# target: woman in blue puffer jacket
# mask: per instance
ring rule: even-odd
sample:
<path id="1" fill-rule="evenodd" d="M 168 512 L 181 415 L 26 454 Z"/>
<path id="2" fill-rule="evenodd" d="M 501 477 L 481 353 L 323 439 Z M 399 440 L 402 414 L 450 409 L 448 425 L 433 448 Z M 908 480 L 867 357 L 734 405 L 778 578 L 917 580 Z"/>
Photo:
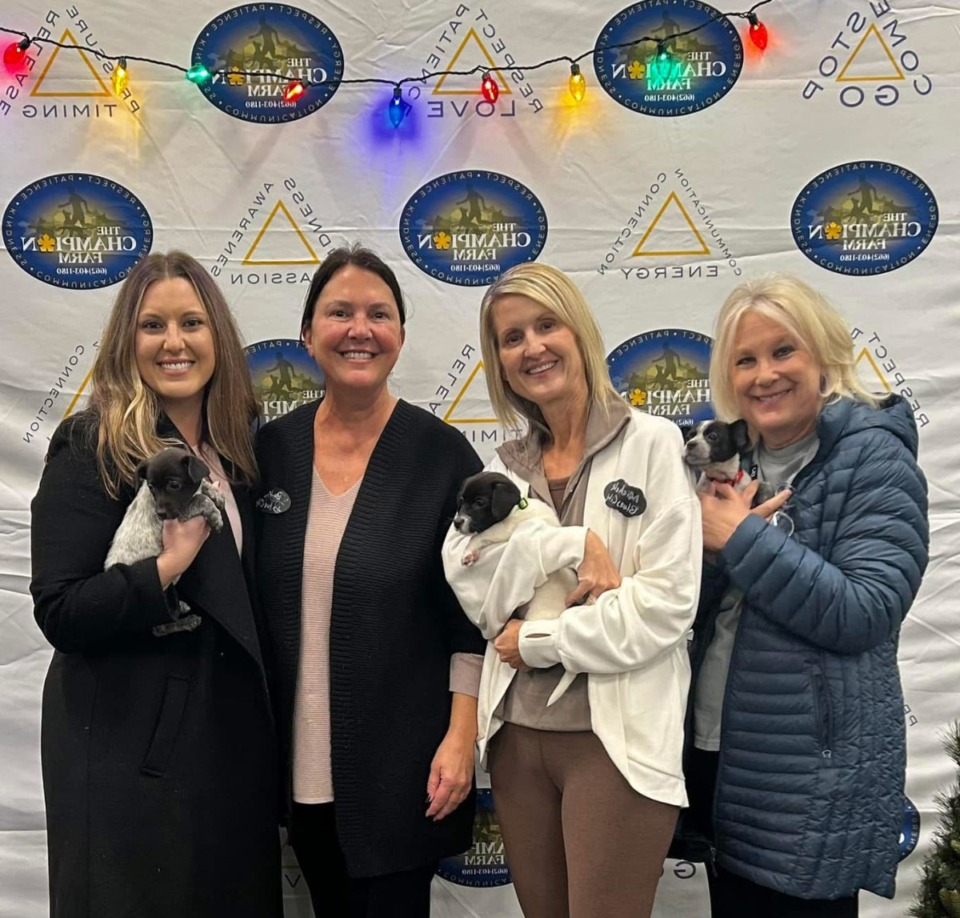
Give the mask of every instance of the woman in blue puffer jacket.
<path id="1" fill-rule="evenodd" d="M 711 839 L 715 863 L 710 879 L 712 918 L 750 914 L 826 918 L 856 917 L 860 888 L 892 898 L 904 804 L 905 730 L 897 651 L 900 626 L 918 590 L 928 557 L 927 487 L 916 461 L 918 436 L 911 408 L 899 395 L 880 399 L 867 393 L 857 378 L 847 325 L 816 291 L 794 278 L 775 275 L 734 289 L 719 314 L 711 371 L 714 404 L 721 419 L 745 418 L 755 444 L 743 467 L 755 480 L 744 492 L 723 484 L 702 495 L 704 547 L 708 553 L 693 648 L 694 683 L 686 774 L 693 815 Z M 781 493 L 751 512 L 751 503 L 761 481 Z"/>

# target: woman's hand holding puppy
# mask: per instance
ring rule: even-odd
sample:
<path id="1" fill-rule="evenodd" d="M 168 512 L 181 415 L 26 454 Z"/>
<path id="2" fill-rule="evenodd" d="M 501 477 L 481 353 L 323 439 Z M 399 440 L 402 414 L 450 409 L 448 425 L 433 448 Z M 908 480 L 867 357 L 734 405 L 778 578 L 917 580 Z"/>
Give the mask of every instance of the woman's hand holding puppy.
<path id="1" fill-rule="evenodd" d="M 585 542 L 584 558 L 577 570 L 578 584 L 574 591 L 566 597 L 567 608 L 586 602 L 592 602 L 605 591 L 619 587 L 622 579 L 619 572 L 603 542 L 595 532 L 588 530 Z M 522 659 L 519 648 L 520 631 L 523 621 L 516 619 L 510 619 L 493 642 L 501 661 L 520 671 L 530 671 L 530 667 Z"/>
<path id="2" fill-rule="evenodd" d="M 522 672 L 528 672 L 532 669 L 523 661 L 519 651 L 519 643 L 520 631 L 523 621 L 518 619 L 510 619 L 505 625 L 493 643 L 501 661 Z"/>
<path id="3" fill-rule="evenodd" d="M 595 532 L 588 529 L 585 541 L 584 557 L 577 570 L 578 584 L 574 591 L 566 598 L 567 607 L 595 600 L 605 591 L 619 587 L 621 583 L 621 576 L 606 547 Z"/>
<path id="4" fill-rule="evenodd" d="M 211 532 L 210 527 L 201 515 L 181 522 L 175 519 L 163 521 L 163 550 L 157 558 L 157 567 L 162 589 L 166 589 L 180 577 L 189 567 Z"/>
<path id="5" fill-rule="evenodd" d="M 710 491 L 698 494 L 701 505 L 703 532 L 703 546 L 705 550 L 717 552 L 721 551 L 742 521 L 752 513 L 768 519 L 788 501 L 792 492 L 788 490 L 781 491 L 772 498 L 754 508 L 750 507 L 760 485 L 760 481 L 755 481 L 742 491 L 738 492 L 735 488 L 728 484 L 714 483 Z"/>

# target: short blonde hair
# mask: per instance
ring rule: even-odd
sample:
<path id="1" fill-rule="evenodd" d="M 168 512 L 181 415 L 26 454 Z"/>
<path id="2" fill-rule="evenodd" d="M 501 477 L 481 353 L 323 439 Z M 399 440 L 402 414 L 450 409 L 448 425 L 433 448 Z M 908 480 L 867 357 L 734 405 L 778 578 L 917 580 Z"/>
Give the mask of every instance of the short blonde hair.
<path id="1" fill-rule="evenodd" d="M 540 409 L 536 404 L 518 395 L 505 384 L 494 323 L 494 307 L 501 298 L 508 295 L 524 296 L 550 311 L 573 332 L 583 362 L 589 402 L 606 412 L 610 397 L 620 399 L 610 380 L 601 333 L 595 317 L 580 291 L 565 273 L 556 268 L 541 263 L 523 263 L 508 270 L 489 288 L 482 301 L 480 313 L 480 343 L 489 395 L 494 412 L 505 426 L 516 426 L 522 416 L 545 445 L 552 442 L 552 435 Z"/>
<path id="2" fill-rule="evenodd" d="M 757 313 L 781 325 L 809 352 L 821 369 L 822 377 L 820 394 L 826 400 L 847 396 L 876 407 L 880 399 L 868 391 L 859 380 L 854 363 L 852 342 L 847 324 L 822 294 L 795 277 L 783 274 L 770 274 L 739 285 L 729 294 L 717 317 L 710 369 L 712 400 L 719 418 L 729 421 L 739 417 L 739 409 L 732 383 L 734 346 L 740 321 L 747 312 Z"/>

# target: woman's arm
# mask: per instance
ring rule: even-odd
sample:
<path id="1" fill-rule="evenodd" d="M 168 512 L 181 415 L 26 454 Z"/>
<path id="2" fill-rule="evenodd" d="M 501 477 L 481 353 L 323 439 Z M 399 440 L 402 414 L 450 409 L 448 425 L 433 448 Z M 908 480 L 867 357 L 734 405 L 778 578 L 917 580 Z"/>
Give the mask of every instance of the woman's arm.
<path id="1" fill-rule="evenodd" d="M 689 472 L 682 461 L 682 436 L 674 424 L 658 423 L 631 426 L 618 455 L 618 472 L 642 487 L 649 501 L 636 544 L 623 547 L 629 558 L 614 558 L 621 570 L 633 573 L 623 578 L 618 587 L 601 592 L 595 603 L 569 608 L 557 620 L 525 622 L 520 630 L 519 650 L 524 662 L 537 668 L 561 663 L 568 672 L 616 673 L 648 666 L 685 641 L 695 616 L 700 583 L 702 548 L 700 511 Z M 605 506 L 592 509 L 594 513 L 616 513 Z"/>
<path id="2" fill-rule="evenodd" d="M 461 563 L 471 536 L 461 534 L 451 527 L 443 543 L 442 554 L 446 577 L 467 616 L 488 640 L 495 638 L 517 608 L 531 599 L 537 587 L 544 583 L 552 572 L 567 567 L 577 568 L 582 563 L 587 530 L 583 527 L 554 527 L 542 520 L 532 519 L 519 524 L 509 540 L 485 547 L 476 561 L 468 567 Z"/>
<path id="3" fill-rule="evenodd" d="M 71 442 L 71 436 L 62 428 L 54 435 L 37 494 L 31 505 L 31 531 L 32 591 L 35 617 L 47 640 L 63 652 L 84 651 L 110 639 L 137 634 L 149 635 L 151 627 L 172 620 L 155 557 L 129 565 L 119 564 L 103 571 L 108 547 L 124 515 L 124 505 L 108 496 L 100 480 L 92 446 Z M 80 425 L 69 425 L 75 432 Z"/>
<path id="4" fill-rule="evenodd" d="M 467 796 L 472 786 L 474 774 L 474 747 L 477 735 L 477 697 L 455 692 L 452 696 L 450 726 L 433 759 L 427 785 L 427 817 L 439 821 L 454 811 Z"/>
<path id="5" fill-rule="evenodd" d="M 640 668 L 650 664 L 685 640 L 696 612 L 701 570 L 701 545 L 699 505 L 687 481 L 688 495 L 664 508 L 642 534 L 638 548 L 640 563 L 636 574 L 623 578 L 620 586 L 602 593 L 593 604 L 571 607 L 556 620 L 526 622 L 521 626 L 519 644 L 521 657 L 528 665 L 539 668 L 561 663 L 569 672 L 613 673 Z"/>
<path id="6" fill-rule="evenodd" d="M 860 653 L 888 640 L 898 630 L 918 590 L 928 557 L 927 491 L 924 476 L 903 445 L 892 436 L 865 449 L 851 468 L 852 476 L 838 510 L 828 563 L 820 554 L 754 516 L 742 521 L 722 551 L 731 582 L 743 591 L 750 607 L 780 626 L 822 648 L 841 653 Z"/>

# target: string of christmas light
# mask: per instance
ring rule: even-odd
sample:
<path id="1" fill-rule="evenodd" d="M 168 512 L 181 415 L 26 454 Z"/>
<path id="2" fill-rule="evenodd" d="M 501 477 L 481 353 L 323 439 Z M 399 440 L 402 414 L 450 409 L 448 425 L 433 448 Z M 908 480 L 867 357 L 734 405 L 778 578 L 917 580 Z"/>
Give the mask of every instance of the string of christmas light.
<path id="1" fill-rule="evenodd" d="M 256 78 L 287 83 L 283 92 L 284 101 L 296 102 L 310 87 L 372 84 L 392 86 L 395 92 L 388 106 L 388 116 L 394 127 L 398 127 L 412 106 L 402 98 L 402 87 L 409 83 L 423 83 L 436 78 L 483 75 L 480 90 L 486 102 L 496 103 L 500 90 L 494 75 L 514 71 L 529 72 L 562 62 L 570 64 L 569 92 L 578 104 L 586 95 L 586 81 L 578 63 L 599 53 L 637 46 L 643 42 L 653 43 L 657 47 L 650 65 L 657 74 L 669 75 L 674 63 L 669 51 L 669 43 L 707 28 L 717 20 L 740 18 L 749 22 L 747 33 L 754 45 L 762 52 L 769 44 L 768 30 L 755 11 L 774 0 L 757 0 L 750 9 L 740 12 L 713 11 L 701 23 L 667 37 L 647 36 L 609 45 L 597 45 L 575 57 L 560 55 L 531 64 L 494 66 L 479 64 L 467 70 L 436 70 L 394 80 L 385 78 L 334 78 L 322 80 L 290 79 L 271 71 L 233 69 L 220 72 L 231 77 Z M 215 76 L 199 61 L 187 68 L 172 62 L 132 54 L 112 55 L 97 48 L 32 36 L 23 31 L 0 26 L 0 32 L 20 37 L 5 48 L 2 59 L 8 72 L 15 76 L 23 72 L 28 50 L 32 44 L 54 46 L 58 48 L 88 52 L 100 60 L 117 62 L 111 80 L 118 96 L 126 89 L 129 81 L 129 62 L 134 61 L 175 70 L 195 85 L 202 85 Z"/>

